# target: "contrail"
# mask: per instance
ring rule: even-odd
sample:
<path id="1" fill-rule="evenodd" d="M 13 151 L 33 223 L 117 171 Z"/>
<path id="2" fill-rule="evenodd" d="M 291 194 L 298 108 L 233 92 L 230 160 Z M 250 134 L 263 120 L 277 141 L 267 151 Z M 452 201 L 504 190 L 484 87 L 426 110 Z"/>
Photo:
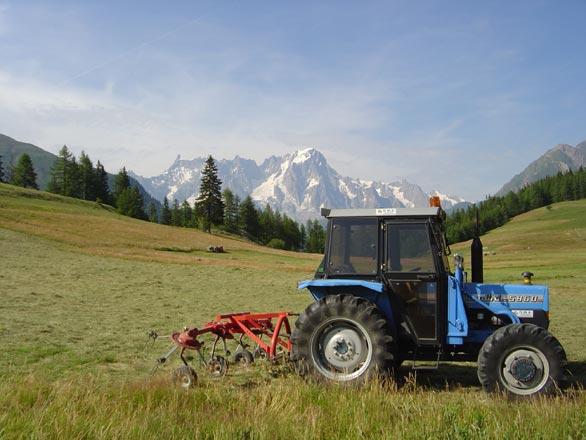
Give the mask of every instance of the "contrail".
<path id="1" fill-rule="evenodd" d="M 197 22 L 201 21 L 207 14 L 203 14 L 187 22 L 161 34 L 154 38 L 131 48 L 119 54 L 91 67 L 86 70 L 80 72 L 59 83 L 58 86 L 63 86 L 104 67 L 127 56 L 140 49 L 145 48 L 155 43 L 164 39 L 170 35 L 174 34 L 187 27 L 192 25 Z"/>

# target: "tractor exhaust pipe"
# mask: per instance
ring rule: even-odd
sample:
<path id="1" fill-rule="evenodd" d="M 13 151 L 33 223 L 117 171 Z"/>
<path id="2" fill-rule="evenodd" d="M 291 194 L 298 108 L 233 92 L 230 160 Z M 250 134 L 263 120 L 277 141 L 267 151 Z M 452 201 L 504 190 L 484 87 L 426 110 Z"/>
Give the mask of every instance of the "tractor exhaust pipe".
<path id="1" fill-rule="evenodd" d="M 472 282 L 477 283 L 483 283 L 483 246 L 481 241 L 479 237 L 479 228 L 478 211 L 476 207 L 474 209 L 474 237 L 472 241 L 471 248 L 471 262 L 472 278 Z"/>

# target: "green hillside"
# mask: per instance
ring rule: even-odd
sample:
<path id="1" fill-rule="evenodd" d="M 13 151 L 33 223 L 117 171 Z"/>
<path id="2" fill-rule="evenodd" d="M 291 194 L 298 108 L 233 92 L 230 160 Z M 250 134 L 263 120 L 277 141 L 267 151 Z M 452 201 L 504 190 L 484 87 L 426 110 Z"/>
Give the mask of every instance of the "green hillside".
<path id="1" fill-rule="evenodd" d="M 51 169 L 57 157 L 57 156 L 31 144 L 18 141 L 0 133 L 0 156 L 2 156 L 2 160 L 5 173 L 18 163 L 20 156 L 25 153 L 30 156 L 37 176 L 37 182 L 38 186 L 41 190 L 45 189 L 51 178 Z M 136 179 L 130 177 L 131 185 L 138 188 L 143 198 L 143 207 L 146 213 L 150 204 L 153 203 L 159 213 L 162 209 L 162 204 L 148 193 Z M 108 172 L 108 183 L 111 191 L 113 189 L 115 176 Z"/>
<path id="2" fill-rule="evenodd" d="M 586 359 L 583 338 L 576 338 L 576 333 L 585 334 L 586 326 L 579 316 L 578 311 L 586 309 L 586 200 L 564 202 L 551 205 L 551 209 L 541 208 L 516 217 L 503 227 L 493 230 L 481 238 L 486 251 L 490 254 L 483 256 L 485 282 L 521 283 L 523 271 L 534 272 L 533 283 L 549 285 L 550 290 L 550 305 L 551 331 L 562 341 L 570 359 L 575 358 Z M 462 253 L 470 266 L 469 242 L 452 246 L 452 251 Z"/>
<path id="3" fill-rule="evenodd" d="M 520 272 L 528 269 L 535 273 L 534 282 L 550 284 L 552 329 L 566 349 L 575 378 L 575 388 L 554 399 L 516 403 L 483 394 L 476 379 L 475 364 L 445 365 L 437 372 L 411 374 L 399 384 L 376 384 L 360 389 L 320 386 L 302 381 L 288 367 L 257 362 L 249 367 L 231 367 L 226 377 L 216 381 L 200 370 L 200 386 L 187 392 L 173 388 L 169 374 L 178 363 L 177 357 L 152 374 L 153 362 L 170 348 L 163 338 L 154 344 L 147 342 L 146 333 L 154 329 L 164 336 L 187 325 L 200 325 L 222 312 L 301 310 L 311 301 L 309 294 L 295 290 L 297 281 L 311 277 L 321 256 L 273 250 L 224 236 L 142 222 L 118 215 L 106 206 L 0 184 L 0 283 L 2 290 L 0 321 L 0 438 L 384 438 L 582 438 L 586 436 L 585 349 L 583 311 L 586 306 L 586 201 L 564 203 L 525 214 L 481 238 L 493 255 L 485 256 L 487 281 L 521 282 Z M 206 252 L 208 245 L 221 245 L 228 251 L 221 255 Z M 452 247 L 468 257 L 467 243 Z"/>
<path id="4" fill-rule="evenodd" d="M 45 188 L 50 178 L 50 170 L 56 158 L 56 156 L 32 144 L 21 142 L 0 133 L 0 156 L 2 156 L 3 165 L 6 171 L 16 165 L 21 155 L 25 153 L 30 156 L 37 174 L 37 183 L 40 188 Z"/>

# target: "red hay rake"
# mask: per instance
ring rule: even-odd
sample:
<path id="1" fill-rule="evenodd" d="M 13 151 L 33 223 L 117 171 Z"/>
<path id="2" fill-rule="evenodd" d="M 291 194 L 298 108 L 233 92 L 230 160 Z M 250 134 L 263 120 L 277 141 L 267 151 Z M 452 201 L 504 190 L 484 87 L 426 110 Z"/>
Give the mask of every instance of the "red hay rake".
<path id="1" fill-rule="evenodd" d="M 228 367 L 227 358 L 232 354 L 227 346 L 227 340 L 237 340 L 237 347 L 232 361 L 245 365 L 252 363 L 255 357 L 274 361 L 283 356 L 288 356 L 291 350 L 291 327 L 288 317 L 298 315 L 291 312 L 261 313 L 239 312 L 220 315 L 200 328 L 195 327 L 185 328 L 183 332 L 172 333 L 169 337 L 176 345 L 156 361 L 160 364 L 164 364 L 175 351 L 180 350 L 180 357 L 184 365 L 174 370 L 173 375 L 174 382 L 185 388 L 193 386 L 197 383 L 197 375 L 184 356 L 185 350 L 195 350 L 212 377 L 220 377 L 226 374 Z M 205 342 L 200 337 L 207 334 L 215 335 L 211 350 L 210 358 L 206 359 L 201 350 Z M 216 354 L 217 346 L 221 340 L 225 357 Z M 244 338 L 256 345 L 254 352 L 248 350 L 249 344 Z M 153 331 L 148 335 L 154 339 L 158 337 L 157 333 Z M 268 338 L 265 343 L 264 337 Z"/>

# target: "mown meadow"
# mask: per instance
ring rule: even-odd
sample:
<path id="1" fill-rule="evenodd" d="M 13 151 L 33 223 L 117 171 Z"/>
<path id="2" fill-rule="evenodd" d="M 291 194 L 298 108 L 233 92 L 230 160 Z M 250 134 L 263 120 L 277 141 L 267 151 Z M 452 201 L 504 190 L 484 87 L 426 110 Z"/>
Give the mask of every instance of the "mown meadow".
<path id="1" fill-rule="evenodd" d="M 405 367 L 398 381 L 374 382 L 361 389 L 306 383 L 292 372 L 290 366 L 259 362 L 247 367 L 232 366 L 224 378 L 214 379 L 198 368 L 200 385 L 187 391 L 173 386 L 170 372 L 180 363 L 176 356 L 157 370 L 155 360 L 171 346 L 166 340 L 149 341 L 146 334 L 152 329 L 164 335 L 187 326 L 200 325 L 222 312 L 291 310 L 299 313 L 310 301 L 310 295 L 296 290 L 297 281 L 312 277 L 321 256 L 271 250 L 216 233 L 211 235 L 193 230 L 156 225 L 119 216 L 106 206 L 0 185 L 0 438 L 7 438 L 211 438 L 532 438 L 586 438 L 586 354 L 584 313 L 586 300 L 586 201 L 568 202 L 527 213 L 481 238 L 490 253 L 484 257 L 486 282 L 521 282 L 521 271 L 530 270 L 535 274 L 534 282 L 550 285 L 551 329 L 566 348 L 573 375 L 571 388 L 558 397 L 527 402 L 510 402 L 498 396 L 484 395 L 476 379 L 475 363 L 443 365 L 437 372 L 411 372 Z M 208 245 L 224 246 L 226 254 L 207 253 Z M 452 246 L 469 260 L 467 244 Z"/>

